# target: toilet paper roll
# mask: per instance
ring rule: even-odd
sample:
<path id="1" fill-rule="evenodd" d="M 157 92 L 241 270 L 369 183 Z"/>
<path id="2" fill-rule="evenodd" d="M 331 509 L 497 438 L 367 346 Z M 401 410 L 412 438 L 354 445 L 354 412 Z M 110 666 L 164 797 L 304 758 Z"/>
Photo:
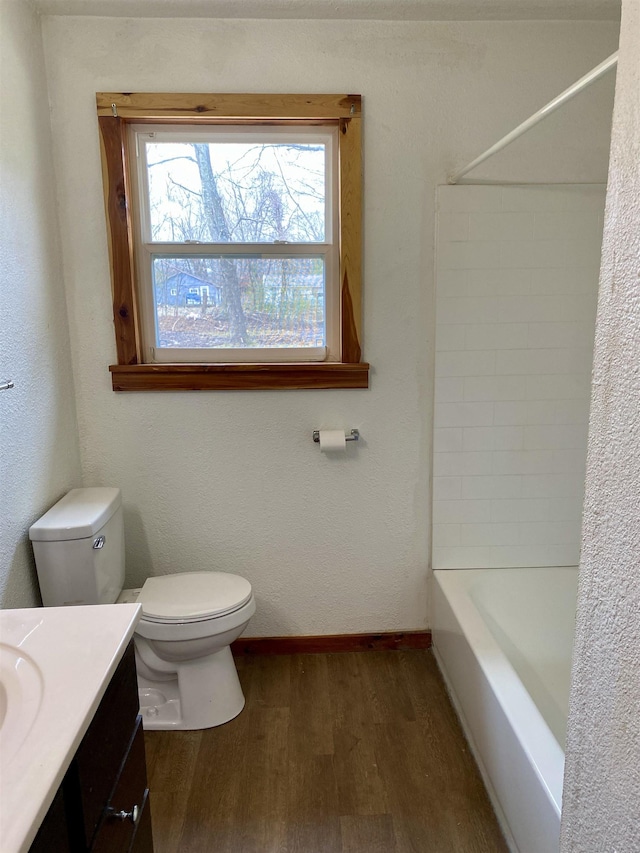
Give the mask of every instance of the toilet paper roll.
<path id="1" fill-rule="evenodd" d="M 343 430 L 319 430 L 319 436 L 320 450 L 324 453 L 338 453 L 345 452 L 346 448 L 346 438 Z"/>

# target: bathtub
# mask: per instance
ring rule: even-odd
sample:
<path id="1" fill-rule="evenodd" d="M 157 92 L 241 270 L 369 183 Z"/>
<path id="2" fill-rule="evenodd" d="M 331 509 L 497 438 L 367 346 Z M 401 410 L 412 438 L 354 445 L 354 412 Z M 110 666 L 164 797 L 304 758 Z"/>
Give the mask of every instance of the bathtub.
<path id="1" fill-rule="evenodd" d="M 439 570 L 434 571 L 433 649 L 510 849 L 516 853 L 558 853 L 566 726 L 577 589 L 577 567 L 556 567 L 552 568 Z"/>

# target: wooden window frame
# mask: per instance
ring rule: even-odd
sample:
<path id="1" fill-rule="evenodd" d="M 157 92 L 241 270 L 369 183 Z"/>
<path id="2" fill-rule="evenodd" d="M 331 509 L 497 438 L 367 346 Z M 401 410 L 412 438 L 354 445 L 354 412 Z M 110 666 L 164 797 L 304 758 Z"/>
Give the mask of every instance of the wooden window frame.
<path id="1" fill-rule="evenodd" d="M 110 366 L 113 390 L 117 391 L 368 388 L 369 364 L 361 361 L 362 299 L 362 206 L 361 95 L 302 95 L 115 93 L 96 93 L 112 285 L 114 322 L 118 363 Z M 141 122 L 172 124 L 279 124 L 338 125 L 339 198 L 340 330 L 341 362 L 275 363 L 143 363 L 139 308 L 136 287 L 130 173 L 127 157 L 127 125 Z"/>

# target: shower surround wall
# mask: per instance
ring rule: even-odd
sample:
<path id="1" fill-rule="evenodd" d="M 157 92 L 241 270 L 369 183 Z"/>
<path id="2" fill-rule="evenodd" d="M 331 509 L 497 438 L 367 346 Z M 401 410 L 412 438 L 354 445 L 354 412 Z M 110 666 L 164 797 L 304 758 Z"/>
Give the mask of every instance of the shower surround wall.
<path id="1" fill-rule="evenodd" d="M 501 567 L 577 565 L 579 559 L 581 510 L 583 501 L 591 370 L 605 191 L 603 185 L 557 186 L 446 186 L 438 189 L 437 306 L 434 456 L 433 563 L 435 568 Z"/>

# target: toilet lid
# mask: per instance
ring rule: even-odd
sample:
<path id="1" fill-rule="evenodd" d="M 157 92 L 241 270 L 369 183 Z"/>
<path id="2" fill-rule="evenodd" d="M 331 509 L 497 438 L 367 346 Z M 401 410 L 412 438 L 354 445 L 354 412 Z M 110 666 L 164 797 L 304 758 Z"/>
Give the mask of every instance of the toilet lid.
<path id="1" fill-rule="evenodd" d="M 143 617 L 155 621 L 169 622 L 174 621 L 196 621 L 225 615 L 238 609 L 250 599 L 252 592 L 251 584 L 245 579 L 236 575 L 222 572 L 193 572 L 153 577 L 147 579 L 137 600 L 142 605 Z"/>

